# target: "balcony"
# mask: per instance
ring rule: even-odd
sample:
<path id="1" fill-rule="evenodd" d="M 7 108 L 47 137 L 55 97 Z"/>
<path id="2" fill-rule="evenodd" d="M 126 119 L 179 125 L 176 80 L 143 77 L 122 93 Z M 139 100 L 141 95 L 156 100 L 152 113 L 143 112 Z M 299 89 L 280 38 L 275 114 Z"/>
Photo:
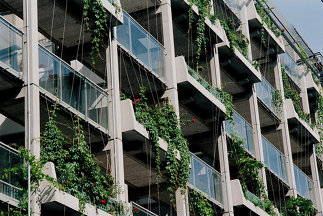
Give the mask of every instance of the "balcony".
<path id="1" fill-rule="evenodd" d="M 193 189 L 195 189 L 200 192 L 210 200 L 221 207 L 223 207 L 222 186 L 221 178 L 221 174 L 213 168 L 200 159 L 192 153 L 191 154 L 191 166 L 189 182 L 189 186 Z"/>
<path id="2" fill-rule="evenodd" d="M 23 33 L 16 28 L 0 16 L 0 68 L 1 72 L 0 75 L 0 92 L 9 89 L 22 86 L 23 68 Z M 20 78 L 17 83 L 17 78 Z"/>
<path id="3" fill-rule="evenodd" d="M 165 54 L 165 50 L 162 44 L 161 44 L 148 32 L 142 27 L 128 14 L 123 10 L 124 22 L 123 24 L 117 27 L 117 40 L 122 49 L 134 59 L 135 59 L 145 68 L 153 73 L 155 77 L 156 77 L 163 82 L 165 82 L 165 59 L 164 61 Z"/>
<path id="4" fill-rule="evenodd" d="M 304 144 L 302 145 L 308 146 L 312 144 L 318 143 L 320 141 L 320 137 L 315 127 L 312 129 L 310 125 L 298 116 L 297 112 L 295 111 L 294 106 L 291 99 L 286 99 L 285 102 L 286 111 L 288 122 L 290 134 L 294 136 L 296 140 L 307 140 L 307 142 L 300 142 Z"/>
<path id="5" fill-rule="evenodd" d="M 260 82 L 261 80 L 261 73 L 252 65 L 252 61 L 242 54 L 237 48 L 233 47 L 233 52 L 228 41 L 226 39 L 226 41 L 220 44 L 218 48 L 219 52 L 219 58 L 221 67 L 225 70 L 228 75 L 226 75 L 226 76 L 234 78 L 234 79 L 238 84 L 247 88 L 251 86 L 253 83 Z"/>
<path id="6" fill-rule="evenodd" d="M 301 79 L 298 71 L 298 67 L 297 64 L 291 56 L 286 52 L 287 53 L 280 54 L 279 56 L 281 61 L 281 65 L 284 67 L 285 71 L 287 74 L 300 90 L 301 86 L 301 83 L 300 85 Z"/>
<path id="7" fill-rule="evenodd" d="M 250 33 L 251 38 L 257 43 L 260 48 L 264 48 L 272 50 L 270 52 L 281 54 L 281 53 L 285 52 L 285 47 L 282 36 L 280 34 L 280 29 L 276 28 L 274 22 L 272 21 L 270 16 L 266 14 L 268 17 L 267 19 L 263 20 L 260 16 L 257 11 L 262 9 L 261 8 L 266 11 L 265 5 L 263 4 L 259 1 L 254 1 L 256 5 L 250 4 L 248 7 L 248 21 Z M 257 58 L 261 58 L 266 56 L 257 56 Z M 266 20 L 270 20 L 266 22 Z"/>
<path id="8" fill-rule="evenodd" d="M 150 211 L 134 202 L 131 203 L 132 209 L 132 216 L 158 216 L 158 215 Z"/>
<path id="9" fill-rule="evenodd" d="M 176 65 L 178 88 L 179 100 L 182 106 L 191 111 L 196 116 L 207 124 L 213 123 L 215 121 L 220 121 L 224 120 L 226 113 L 226 109 L 224 105 L 225 100 L 218 91 L 209 84 L 200 76 L 186 65 L 183 55 L 178 57 L 176 57 Z M 219 117 L 214 117 L 214 113 L 219 113 Z"/>
<path id="10" fill-rule="evenodd" d="M 294 172 L 296 184 L 296 189 L 298 194 L 303 197 L 312 201 L 314 204 L 315 206 L 315 198 L 313 181 L 301 170 L 294 164 Z"/>
<path id="11" fill-rule="evenodd" d="M 98 86 L 88 78 L 75 70 L 65 62 L 43 47 L 39 45 L 39 84 L 41 88 L 41 93 L 48 97 L 54 101 L 58 101 L 62 106 L 81 117 L 86 121 L 88 121 L 93 125 L 105 132 L 108 128 L 108 95 L 105 90 Z"/>
<path id="12" fill-rule="evenodd" d="M 228 8 L 232 11 L 239 20 L 241 20 L 241 14 L 240 16 L 241 10 L 240 1 L 238 0 L 223 0 L 223 1 Z"/>
<path id="13" fill-rule="evenodd" d="M 287 184 L 286 162 L 286 156 L 281 152 L 263 136 L 262 137 L 262 141 L 264 158 L 264 162 L 265 166 L 281 180 L 286 184 Z"/>
<path id="14" fill-rule="evenodd" d="M 249 123 L 240 115 L 235 111 L 234 110 L 233 116 L 233 120 L 226 120 L 225 123 L 225 127 L 227 135 L 230 137 L 231 134 L 234 134 L 239 137 L 244 141 L 244 146 L 247 151 L 248 152 L 253 156 L 255 157 L 255 149 L 253 137 L 253 129 Z"/>
<path id="15" fill-rule="evenodd" d="M 258 99 L 263 109 L 267 110 L 267 112 L 258 112 L 260 113 L 261 125 L 265 125 L 266 126 L 270 124 L 274 124 L 281 119 L 282 107 L 279 107 L 277 99 L 279 97 L 281 98 L 280 92 L 272 87 L 272 85 L 263 77 L 262 76 L 262 81 L 258 83 L 255 83 L 255 87 Z M 272 122 L 273 117 L 274 118 L 274 122 Z M 267 115 L 269 111 L 270 115 Z"/>
<path id="16" fill-rule="evenodd" d="M 18 203 L 21 196 L 21 190 L 22 190 L 19 185 L 18 180 L 9 174 L 8 178 L 3 178 L 4 170 L 5 170 L 9 168 L 15 167 L 21 164 L 22 162 L 21 158 L 16 150 L 1 142 L 0 143 L 0 201 L 7 202 L 12 205 L 17 206 L 18 206 Z"/>

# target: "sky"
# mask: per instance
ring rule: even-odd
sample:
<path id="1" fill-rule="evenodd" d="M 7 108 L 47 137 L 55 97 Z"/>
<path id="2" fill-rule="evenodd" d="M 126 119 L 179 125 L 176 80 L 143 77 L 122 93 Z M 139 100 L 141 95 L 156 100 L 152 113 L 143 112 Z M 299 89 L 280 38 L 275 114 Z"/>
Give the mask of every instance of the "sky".
<path id="1" fill-rule="evenodd" d="M 321 52 L 323 55 L 323 0 L 271 0 L 275 5 L 282 13 L 285 17 L 298 31 L 303 38 L 308 44 L 313 51 L 314 52 Z"/>

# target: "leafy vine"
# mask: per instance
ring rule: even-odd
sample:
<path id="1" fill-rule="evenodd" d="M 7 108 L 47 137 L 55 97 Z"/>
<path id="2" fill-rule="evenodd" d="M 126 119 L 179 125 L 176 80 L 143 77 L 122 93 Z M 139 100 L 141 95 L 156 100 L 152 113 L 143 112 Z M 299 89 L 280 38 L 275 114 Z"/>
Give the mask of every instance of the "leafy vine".
<path id="1" fill-rule="evenodd" d="M 312 216 L 316 215 L 317 212 L 313 205 L 312 201 L 301 197 L 294 198 L 296 197 L 291 197 L 287 202 L 283 212 L 283 216 Z"/>
<path id="2" fill-rule="evenodd" d="M 193 215 L 204 216 L 213 216 L 215 212 L 214 211 L 211 204 L 210 203 L 203 195 L 198 192 L 194 190 L 190 190 L 189 194 L 190 206 L 190 211 L 193 212 Z"/>
<path id="3" fill-rule="evenodd" d="M 141 88 L 140 95 L 139 93 L 140 98 L 135 99 L 133 102 L 137 121 L 144 125 L 148 132 L 150 141 L 152 145 L 152 149 L 155 155 L 156 172 L 158 176 L 157 181 L 160 177 L 161 173 L 161 165 L 159 149 L 159 136 L 168 143 L 168 148 L 166 154 L 166 158 L 165 167 L 168 179 L 168 185 L 167 190 L 170 194 L 170 200 L 174 203 L 175 199 L 174 195 L 177 189 L 179 188 L 183 189 L 181 193 L 185 193 L 186 186 L 189 179 L 190 161 L 190 155 L 187 141 L 184 137 L 179 127 L 178 119 L 173 107 L 167 102 L 162 107 L 152 107 L 148 106 L 145 94 L 145 88 Z M 180 157 L 180 163 L 176 157 L 179 153 Z"/>

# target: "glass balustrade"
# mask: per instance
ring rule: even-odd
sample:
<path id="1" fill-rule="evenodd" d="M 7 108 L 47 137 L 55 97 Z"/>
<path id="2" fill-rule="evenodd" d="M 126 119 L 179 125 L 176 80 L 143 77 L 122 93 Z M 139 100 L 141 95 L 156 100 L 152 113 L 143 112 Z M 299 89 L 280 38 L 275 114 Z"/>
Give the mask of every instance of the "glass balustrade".
<path id="1" fill-rule="evenodd" d="M 134 202 L 132 202 L 132 212 L 133 214 L 131 215 L 136 216 L 157 216 L 156 214 L 148 210 Z"/>
<path id="2" fill-rule="evenodd" d="M 23 67 L 23 34 L 17 29 L 4 19 L 0 16 L 0 33 L 1 31 L 0 38 L 0 62 L 4 63 L 4 64 L 18 72 L 22 72 L 19 74 L 21 78 L 22 77 Z"/>
<path id="3" fill-rule="evenodd" d="M 241 116 L 235 111 L 233 113 L 233 120 L 227 120 L 225 121 L 226 131 L 229 136 L 232 134 L 234 134 L 239 137 L 244 141 L 244 146 L 247 151 L 252 155 L 255 156 L 255 151 L 253 137 L 253 130 L 250 124 Z"/>
<path id="4" fill-rule="evenodd" d="M 17 151 L 4 144 L 0 141 L 0 193 L 4 194 L 15 199 L 19 200 L 21 193 L 20 185 L 19 184 L 17 176 L 11 175 L 10 172 L 6 178 L 4 175 L 5 170 L 11 168 L 16 167 L 22 164 L 22 160 Z"/>
<path id="5" fill-rule="evenodd" d="M 272 144 L 263 136 L 262 137 L 262 141 L 264 157 L 264 162 L 266 167 L 272 172 L 277 175 L 280 179 L 286 183 L 287 183 L 286 164 L 286 159 L 284 155 Z"/>
<path id="6" fill-rule="evenodd" d="M 221 174 L 214 169 L 203 161 L 193 154 L 191 152 L 191 165 L 189 183 L 194 187 L 192 188 L 196 188 L 202 192 L 210 198 L 222 204 L 223 204 L 222 194 L 221 175 Z"/>
<path id="7" fill-rule="evenodd" d="M 241 1 L 237 0 L 223 0 L 225 4 L 229 7 L 238 18 L 241 19 L 240 13 L 241 9 L 239 2 Z"/>
<path id="8" fill-rule="evenodd" d="M 164 80 L 164 63 L 165 65 L 164 58 L 165 54 L 164 47 L 129 15 L 123 10 L 124 20 L 124 24 L 117 26 L 117 39 L 120 44 L 129 52 L 134 56 L 143 64 L 150 70 L 156 74 L 161 80 Z"/>
<path id="9" fill-rule="evenodd" d="M 296 185 L 296 189 L 299 194 L 300 195 L 305 198 L 314 201 L 314 193 L 313 181 L 301 170 L 294 164 L 294 172 Z M 312 202 L 314 203 L 316 202 Z"/>
<path id="10" fill-rule="evenodd" d="M 255 87 L 257 95 L 257 96 L 267 107 L 268 108 L 280 118 L 281 116 L 281 107 L 279 107 L 278 103 L 279 102 L 274 100 L 280 96 L 280 92 L 275 90 L 269 82 L 263 77 L 262 76 L 262 81 L 257 83 L 255 83 Z M 274 94 L 277 94 L 278 92 L 279 96 Z"/>
<path id="11" fill-rule="evenodd" d="M 288 75 L 293 81 L 296 84 L 300 87 L 300 79 L 297 67 L 297 64 L 293 58 L 286 52 L 284 53 L 279 55 L 280 57 L 281 63 L 285 69 L 285 71 Z"/>
<path id="12" fill-rule="evenodd" d="M 108 129 L 108 95 L 104 90 L 75 70 L 52 53 L 43 47 L 39 45 L 39 85 L 50 94 L 57 97 L 60 102 L 62 101 L 84 115 L 88 118 L 105 128 Z"/>

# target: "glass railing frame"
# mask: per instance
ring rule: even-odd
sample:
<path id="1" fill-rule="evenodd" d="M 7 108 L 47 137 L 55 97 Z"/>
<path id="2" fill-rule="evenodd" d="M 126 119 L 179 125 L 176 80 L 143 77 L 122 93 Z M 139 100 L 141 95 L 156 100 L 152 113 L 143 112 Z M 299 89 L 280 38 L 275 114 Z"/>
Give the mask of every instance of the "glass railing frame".
<path id="1" fill-rule="evenodd" d="M 149 32 L 144 28 L 131 16 L 124 10 L 122 10 L 122 13 L 124 13 L 124 19 L 130 18 L 129 23 L 129 28 L 131 27 L 131 21 L 135 23 L 139 28 L 147 34 L 148 38 L 146 39 L 150 40 L 150 39 L 157 43 L 162 51 L 163 51 L 161 57 L 162 55 L 162 74 L 159 74 L 158 71 L 154 71 L 151 64 L 151 50 L 149 46 L 150 45 L 149 40 L 147 45 L 148 57 L 148 61 L 149 65 L 148 65 L 142 61 L 139 57 L 135 55 L 132 49 L 132 40 L 129 40 L 129 45 L 130 49 L 129 49 L 122 44 L 118 39 L 118 30 L 116 30 L 116 39 L 121 47 L 125 50 L 127 50 L 130 55 L 131 55 L 139 62 L 156 76 L 163 82 L 165 82 L 165 64 L 166 66 L 165 59 L 165 47 Z M 129 39 L 131 39 L 131 30 L 129 29 Z"/>
<path id="2" fill-rule="evenodd" d="M 314 183 L 312 179 L 308 176 L 298 167 L 294 164 L 293 163 L 294 173 L 295 180 L 296 186 L 296 190 L 299 195 L 307 199 L 308 199 L 312 200 L 314 205 L 315 205 L 315 198 L 314 187 Z M 306 186 L 307 191 L 307 195 L 302 194 L 301 190 L 297 186 L 296 174 L 295 170 L 296 170 L 306 178 L 307 188 Z M 311 186 L 311 189 L 308 187 L 310 182 Z"/>
<path id="3" fill-rule="evenodd" d="M 241 20 L 241 13 L 240 15 L 241 11 L 241 7 L 242 9 L 241 5 L 237 4 L 236 3 L 237 7 L 237 11 L 238 9 L 237 13 L 234 8 L 228 3 L 228 0 L 222 0 L 225 5 L 227 5 L 227 6 L 238 19 Z M 239 0 L 237 0 L 238 2 L 239 4 Z"/>
<path id="4" fill-rule="evenodd" d="M 206 193 L 196 186 L 196 182 L 193 186 L 190 182 L 190 179 L 188 182 L 191 188 L 201 193 L 208 199 L 222 207 L 224 204 L 224 200 L 222 188 L 222 179 L 221 173 L 216 170 L 212 167 L 197 156 L 191 152 L 190 151 L 191 159 L 192 162 L 192 158 L 194 158 L 199 162 L 209 169 L 209 170 L 214 172 L 217 176 L 218 178 L 220 191 L 216 191 L 214 188 L 214 195 L 217 193 L 219 193 L 220 200 L 218 200 L 210 196 L 210 194 Z M 190 170 L 194 170 L 194 166 L 191 162 L 191 167 Z M 207 180 L 208 184 L 208 188 L 210 188 L 210 183 L 209 179 Z M 195 174 L 193 180 L 195 183 Z M 191 173 L 190 175 L 189 179 L 191 177 Z M 206 173 L 208 173 L 207 170 Z M 208 174 L 207 177 L 209 177 Z"/>
<path id="5" fill-rule="evenodd" d="M 285 179 L 279 175 L 269 166 L 265 163 L 265 159 L 264 162 L 264 164 L 268 169 L 269 170 L 280 179 L 286 184 L 288 185 L 288 177 L 286 161 L 286 156 L 275 146 L 267 139 L 262 135 L 262 141 L 263 149 L 264 159 L 265 157 L 265 153 L 264 144 L 263 140 L 267 141 L 271 146 L 272 147 L 281 155 L 284 159 L 283 163 L 279 163 L 284 165 L 282 166 L 286 167 L 284 169 L 284 175 Z M 280 161 L 277 161 L 278 165 L 279 164 L 278 162 Z M 280 170 L 281 172 L 283 171 L 281 170 Z"/>
<path id="6" fill-rule="evenodd" d="M 132 201 L 131 204 L 132 210 L 132 214 L 134 214 L 134 208 L 137 207 L 139 212 L 141 209 L 143 213 L 148 216 L 158 216 L 158 215 L 147 209 L 140 205 L 135 202 Z"/>
<path id="7" fill-rule="evenodd" d="M 244 148 L 251 156 L 255 157 L 256 153 L 254 138 L 255 134 L 254 134 L 255 132 L 253 128 L 250 123 L 245 120 L 237 111 L 233 110 L 233 113 L 238 115 L 239 118 L 244 121 L 245 125 L 247 125 L 249 127 L 251 136 L 250 138 L 252 151 L 251 151 L 247 148 L 248 144 L 248 143 L 244 143 Z M 225 131 L 228 137 L 231 137 L 231 133 L 227 130 L 233 130 L 234 133 L 234 134 L 243 139 L 245 138 L 240 136 L 239 132 L 232 129 L 228 129 L 229 122 L 231 121 L 235 124 L 237 123 L 233 120 L 235 119 L 233 117 L 232 120 L 226 120 L 225 123 Z M 246 126 L 244 127 L 246 132 L 247 134 L 247 130 Z M 245 137 L 246 141 L 248 142 L 248 137 Z"/>
<path id="8" fill-rule="evenodd" d="M 14 71 L 18 73 L 20 79 L 24 79 L 24 33 L 12 24 L 6 19 L 2 16 L 0 16 L 0 23 L 2 23 L 8 27 L 9 29 L 17 34 L 21 37 L 21 56 L 22 54 L 21 61 L 21 66 L 22 70 L 20 71 L 18 71 L 11 67 L 11 65 L 9 65 L 5 64 Z"/>
<path id="9" fill-rule="evenodd" d="M 38 48 L 42 50 L 48 55 L 59 62 L 59 72 L 58 70 L 59 77 L 59 81 L 58 79 L 59 85 L 59 90 L 58 88 L 59 93 L 58 97 L 47 90 L 40 86 L 40 88 L 57 98 L 60 103 L 64 103 L 68 106 L 74 109 L 76 113 L 78 113 L 82 115 L 84 115 L 84 120 L 92 122 L 98 125 L 99 125 L 107 130 L 109 130 L 107 121 L 107 127 L 104 126 L 89 117 L 88 113 L 88 109 L 85 109 L 85 112 L 83 113 L 75 108 L 65 101 L 63 100 L 63 96 L 62 94 L 63 90 L 62 77 L 61 79 L 62 69 L 62 65 L 66 66 L 71 71 L 79 77 L 85 81 L 84 84 L 84 88 L 87 89 L 87 84 L 91 87 L 93 87 L 100 92 L 100 98 L 102 94 L 108 99 L 109 95 L 107 91 L 98 85 L 81 73 L 76 70 L 69 64 L 50 51 L 40 44 L 38 44 Z M 88 108 L 90 107 L 87 98 L 88 94 L 85 90 L 85 94 L 81 97 L 84 97 L 85 102 L 86 106 L 84 107 Z M 40 76 L 39 79 L 41 78 Z M 108 100 L 107 103 L 108 105 Z"/>
<path id="10" fill-rule="evenodd" d="M 273 101 L 273 96 L 274 92 L 278 89 L 276 89 L 270 84 L 268 80 L 266 80 L 262 75 L 262 79 L 261 82 L 255 83 L 254 84 L 258 99 L 272 112 L 279 118 L 281 118 L 282 114 L 282 107 L 278 107 Z M 272 106 L 270 107 L 265 101 L 263 97 L 260 97 L 264 94 L 260 94 L 260 91 L 265 91 L 264 84 L 262 83 L 264 83 L 269 86 L 270 90 L 270 95 L 265 94 L 267 95 L 265 96 L 270 96 L 270 102 Z"/>
<path id="11" fill-rule="evenodd" d="M 297 63 L 288 52 L 284 52 L 286 53 L 279 54 L 280 62 L 281 64 L 284 68 L 288 76 L 295 84 L 297 86 L 300 88 L 301 88 L 301 78 L 299 74 L 298 64 Z M 284 55 L 288 56 L 288 57 L 291 61 L 295 63 L 295 70 L 297 71 L 293 71 L 296 73 L 297 77 L 293 76 L 292 75 L 293 70 L 285 63 L 283 59 L 284 59 Z"/>

